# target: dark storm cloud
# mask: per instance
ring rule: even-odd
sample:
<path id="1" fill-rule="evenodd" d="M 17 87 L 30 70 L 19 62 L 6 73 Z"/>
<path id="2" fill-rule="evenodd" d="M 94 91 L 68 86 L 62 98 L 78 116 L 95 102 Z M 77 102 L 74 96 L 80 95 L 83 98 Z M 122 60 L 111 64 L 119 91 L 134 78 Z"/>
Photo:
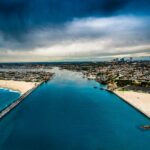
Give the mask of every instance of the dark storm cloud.
<path id="1" fill-rule="evenodd" d="M 33 29 L 40 28 L 45 28 L 50 26 L 55 28 L 64 23 L 68 21 L 70 21 L 74 18 L 79 18 L 93 16 L 100 16 L 100 17 L 116 15 L 117 14 L 124 14 L 133 13 L 143 15 L 144 13 L 148 13 L 148 12 L 150 8 L 150 2 L 145 0 L 90 0 L 0 0 L 0 31 L 3 35 L 6 40 L 11 38 L 14 39 L 21 40 L 19 41 L 25 40 L 23 36 L 24 34 L 29 32 Z"/>
<path id="2" fill-rule="evenodd" d="M 98 57 L 102 55 L 107 56 L 133 54 L 144 55 L 141 53 L 147 54 L 150 48 L 150 29 L 149 31 L 150 23 L 150 0 L 0 0 L 0 61 L 33 61 L 38 60 L 49 61 L 49 57 L 54 60 L 59 57 L 65 59 L 76 57 L 80 58 L 83 57 Z"/>

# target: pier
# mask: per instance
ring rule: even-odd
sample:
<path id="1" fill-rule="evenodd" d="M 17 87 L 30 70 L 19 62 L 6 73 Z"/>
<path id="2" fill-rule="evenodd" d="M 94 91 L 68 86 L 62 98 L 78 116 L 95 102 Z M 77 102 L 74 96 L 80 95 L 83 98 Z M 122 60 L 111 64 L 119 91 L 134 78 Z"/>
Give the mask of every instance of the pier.
<path id="1" fill-rule="evenodd" d="M 5 116 L 12 110 L 17 106 L 19 105 L 17 104 L 19 104 L 28 96 L 36 89 L 41 85 L 46 82 L 44 81 L 40 82 L 39 84 L 35 85 L 35 87 L 29 90 L 18 98 L 18 99 L 11 104 L 7 107 L 5 108 L 1 111 L 0 112 L 0 119 L 1 119 Z"/>

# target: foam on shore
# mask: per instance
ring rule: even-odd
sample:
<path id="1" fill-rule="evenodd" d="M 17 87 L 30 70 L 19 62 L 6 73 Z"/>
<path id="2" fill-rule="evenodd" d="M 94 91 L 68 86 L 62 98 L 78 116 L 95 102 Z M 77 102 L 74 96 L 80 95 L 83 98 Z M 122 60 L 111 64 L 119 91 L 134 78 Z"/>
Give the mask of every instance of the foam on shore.
<path id="1" fill-rule="evenodd" d="M 20 93 L 21 95 L 21 92 L 16 90 L 13 90 L 8 88 L 4 88 L 0 87 L 0 90 L 4 90 L 15 93 Z"/>
<path id="2" fill-rule="evenodd" d="M 20 81 L 6 80 L 0 80 L 0 88 L 12 90 L 13 92 L 16 91 L 21 93 L 22 94 L 26 93 L 27 91 L 33 88 L 40 83 L 36 82 L 30 82 Z"/>

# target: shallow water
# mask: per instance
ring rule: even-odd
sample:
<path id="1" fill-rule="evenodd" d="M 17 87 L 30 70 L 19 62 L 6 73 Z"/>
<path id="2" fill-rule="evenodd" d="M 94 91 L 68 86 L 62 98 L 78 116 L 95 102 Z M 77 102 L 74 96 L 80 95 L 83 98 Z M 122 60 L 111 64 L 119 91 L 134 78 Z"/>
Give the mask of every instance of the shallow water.
<path id="1" fill-rule="evenodd" d="M 94 86 L 103 87 L 96 82 L 82 78 L 82 74 L 64 70 L 60 70 L 56 69 L 52 70 L 56 73 L 54 79 L 42 85 L 29 96 L 15 109 L 0 121 L 0 150 L 76 150 L 146 150 L 150 149 L 150 132 L 140 130 L 139 126 L 147 124 L 150 124 L 150 120 L 120 99 L 116 96 L 109 92 L 93 88 Z"/>

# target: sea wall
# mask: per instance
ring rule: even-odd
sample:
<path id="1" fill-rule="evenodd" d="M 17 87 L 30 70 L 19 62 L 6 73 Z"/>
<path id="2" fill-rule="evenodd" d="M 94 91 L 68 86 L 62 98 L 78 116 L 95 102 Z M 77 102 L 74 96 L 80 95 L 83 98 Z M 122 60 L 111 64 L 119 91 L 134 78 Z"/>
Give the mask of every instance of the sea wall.
<path id="1" fill-rule="evenodd" d="M 12 110 L 20 103 L 28 96 L 36 89 L 46 81 L 44 81 L 40 83 L 36 85 L 35 84 L 35 88 L 34 86 L 33 88 L 29 90 L 18 98 L 18 99 L 11 104 L 7 107 L 5 108 L 1 111 L 0 112 L 0 119 L 7 115 L 11 110 Z"/>

